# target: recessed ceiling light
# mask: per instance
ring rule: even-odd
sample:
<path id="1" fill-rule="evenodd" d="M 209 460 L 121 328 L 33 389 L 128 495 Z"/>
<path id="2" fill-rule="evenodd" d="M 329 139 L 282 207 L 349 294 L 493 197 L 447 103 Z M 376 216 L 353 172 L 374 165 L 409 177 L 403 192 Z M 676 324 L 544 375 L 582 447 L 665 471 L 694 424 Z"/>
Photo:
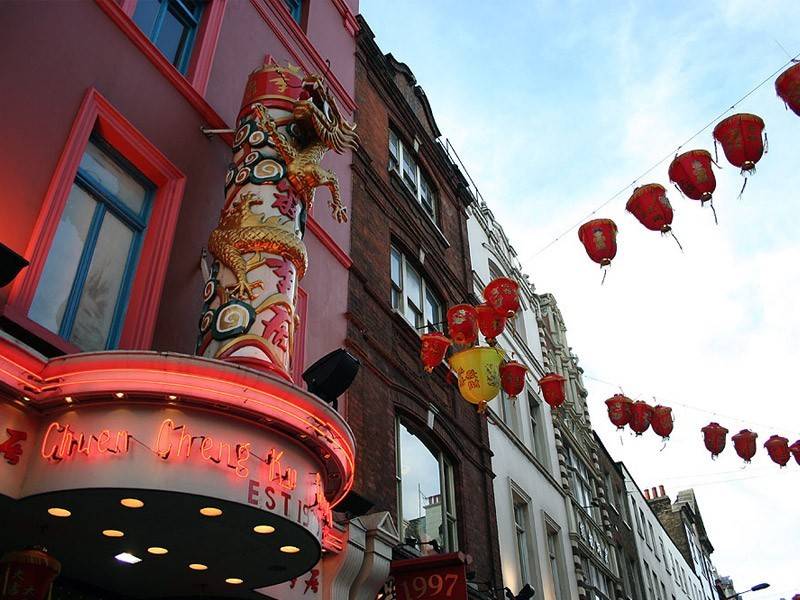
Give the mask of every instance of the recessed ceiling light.
<path id="1" fill-rule="evenodd" d="M 135 564 L 141 562 L 141 559 L 127 552 L 123 552 L 115 556 L 118 561 L 123 562 L 129 564 Z"/>
<path id="2" fill-rule="evenodd" d="M 144 502 L 138 499 L 134 498 L 125 498 L 120 500 L 120 504 L 128 508 L 140 508 L 144 506 Z"/>
<path id="3" fill-rule="evenodd" d="M 294 554 L 300 552 L 300 548 L 291 545 L 287 545 L 285 546 L 281 546 L 280 549 L 281 552 L 289 554 Z"/>
<path id="4" fill-rule="evenodd" d="M 205 516 L 212 517 L 220 516 L 224 512 L 220 509 L 215 507 L 205 507 L 200 509 L 200 513 Z"/>
<path id="5" fill-rule="evenodd" d="M 275 532 L 275 527 L 268 525 L 258 525 L 253 528 L 254 532 L 261 534 L 269 534 Z"/>
<path id="6" fill-rule="evenodd" d="M 122 398 L 126 395 L 122 392 L 116 392 L 115 395 L 116 398 Z"/>
<path id="7" fill-rule="evenodd" d="M 63 508 L 55 507 L 51 507 L 53 508 L 49 508 L 47 512 L 52 516 L 59 517 L 67 517 L 71 516 L 71 511 Z"/>
<path id="8" fill-rule="evenodd" d="M 156 555 L 163 555 L 168 553 L 168 549 L 161 547 L 157 547 L 153 546 L 155 547 L 149 547 L 147 550 L 148 553 Z"/>
<path id="9" fill-rule="evenodd" d="M 68 404 L 73 402 L 73 398 L 70 396 L 66 396 L 65 398 L 65 402 L 68 403 Z"/>
<path id="10" fill-rule="evenodd" d="M 30 402 L 31 400 L 31 398 L 27 396 L 23 396 L 23 400 L 27 402 Z"/>
<path id="11" fill-rule="evenodd" d="M 208 569 L 208 568 L 205 564 L 197 563 L 192 563 L 188 565 L 190 569 L 198 571 L 203 571 Z"/>
<path id="12" fill-rule="evenodd" d="M 239 578 L 229 578 L 225 579 L 226 583 L 234 585 L 242 584 L 243 580 Z"/>
<path id="13" fill-rule="evenodd" d="M 111 529 L 107 529 L 102 531 L 102 534 L 107 537 L 118 538 L 120 538 L 124 536 L 124 532 L 123 532 L 119 530 Z"/>
<path id="14" fill-rule="evenodd" d="M 177 399 L 177 396 L 175 395 L 168 395 L 168 399 L 172 401 L 173 401 Z"/>

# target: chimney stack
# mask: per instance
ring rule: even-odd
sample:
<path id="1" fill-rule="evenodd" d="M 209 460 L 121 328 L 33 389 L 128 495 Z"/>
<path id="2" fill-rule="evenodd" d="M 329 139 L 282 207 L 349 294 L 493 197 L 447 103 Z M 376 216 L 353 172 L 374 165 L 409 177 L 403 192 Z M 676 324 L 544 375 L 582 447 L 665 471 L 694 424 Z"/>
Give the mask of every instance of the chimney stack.
<path id="1" fill-rule="evenodd" d="M 659 485 L 659 488 L 660 496 L 663 496 L 662 497 L 666 495 L 664 486 L 663 485 Z"/>
<path id="2" fill-rule="evenodd" d="M 645 489 L 644 492 L 644 496 L 646 500 L 650 500 L 650 491 L 649 489 Z"/>
<path id="3" fill-rule="evenodd" d="M 651 490 L 651 495 L 652 499 L 654 499 L 658 498 L 657 488 L 655 487 L 654 486 Z"/>

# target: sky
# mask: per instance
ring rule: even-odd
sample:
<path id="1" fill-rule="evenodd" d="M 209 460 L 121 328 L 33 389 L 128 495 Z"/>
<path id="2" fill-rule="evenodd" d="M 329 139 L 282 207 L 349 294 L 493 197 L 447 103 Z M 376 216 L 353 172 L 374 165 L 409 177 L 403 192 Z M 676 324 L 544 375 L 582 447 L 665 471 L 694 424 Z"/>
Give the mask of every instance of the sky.
<path id="1" fill-rule="evenodd" d="M 667 181 L 668 160 L 637 182 L 665 184 L 675 213 L 673 227 L 685 250 L 683 254 L 671 238 L 644 229 L 624 208 L 636 179 L 800 52 L 800 3 L 796 0 L 619 1 L 547 0 L 504 2 L 441 0 L 361 0 L 360 7 L 382 50 L 407 63 L 428 97 L 440 129 L 456 148 L 482 195 L 513 243 L 538 292 L 555 294 L 568 328 L 568 338 L 585 371 L 592 422 L 614 458 L 625 462 L 642 488 L 663 484 L 673 499 L 679 490 L 693 486 L 715 552 L 712 557 L 720 574 L 732 576 L 738 590 L 766 580 L 772 587 L 747 598 L 769 600 L 800 594 L 800 509 L 800 466 L 793 461 L 783 470 L 769 460 L 762 443 L 775 432 L 793 441 L 800 438 L 800 395 L 794 375 L 800 361 L 800 180 L 800 118 L 784 108 L 771 80 L 736 107 L 735 112 L 753 112 L 764 118 L 770 146 L 741 199 L 737 199 L 743 178 L 721 155 L 714 201 L 720 223 L 716 227 L 710 208 L 681 196 Z M 621 388 L 630 397 L 672 406 L 676 429 L 665 447 L 651 431 L 640 438 L 618 434 L 609 423 L 603 401 Z M 600 269 L 589 260 L 578 240 L 577 227 L 592 211 L 628 187 L 594 216 L 614 219 L 619 227 L 618 252 L 602 287 Z M 731 445 L 714 461 L 704 447 L 699 428 L 715 420 L 734 433 L 746 427 L 758 432 L 759 450 L 751 465 L 743 465 Z M 714 150 L 710 127 L 683 148 Z"/>

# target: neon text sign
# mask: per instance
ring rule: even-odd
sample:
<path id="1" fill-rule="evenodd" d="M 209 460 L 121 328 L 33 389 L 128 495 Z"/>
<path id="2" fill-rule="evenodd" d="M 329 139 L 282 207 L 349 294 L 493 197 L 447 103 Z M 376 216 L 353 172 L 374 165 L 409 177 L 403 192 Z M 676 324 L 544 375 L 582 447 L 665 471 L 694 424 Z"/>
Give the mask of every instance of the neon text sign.
<path id="1" fill-rule="evenodd" d="M 58 462 L 66 458 L 82 454 L 86 456 L 111 454 L 116 455 L 126 454 L 129 450 L 130 434 L 125 430 L 120 430 L 113 433 L 108 429 L 104 429 L 96 434 L 90 434 L 74 432 L 68 424 L 63 425 L 56 421 L 51 423 L 46 430 L 41 447 L 41 456 L 49 461 Z"/>

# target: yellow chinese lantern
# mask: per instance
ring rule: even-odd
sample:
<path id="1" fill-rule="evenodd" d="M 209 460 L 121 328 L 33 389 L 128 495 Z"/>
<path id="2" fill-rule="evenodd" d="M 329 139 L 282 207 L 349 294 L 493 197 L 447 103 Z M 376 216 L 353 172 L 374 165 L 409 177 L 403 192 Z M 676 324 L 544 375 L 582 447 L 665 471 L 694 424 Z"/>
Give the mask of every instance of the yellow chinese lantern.
<path id="1" fill-rule="evenodd" d="M 500 390 L 501 382 L 499 372 L 499 367 L 505 354 L 499 349 L 488 347 L 474 347 L 454 354 L 449 359 L 450 365 L 457 375 L 460 394 L 470 403 L 478 405 L 478 412 L 484 412 L 487 402 L 496 397 Z"/>

